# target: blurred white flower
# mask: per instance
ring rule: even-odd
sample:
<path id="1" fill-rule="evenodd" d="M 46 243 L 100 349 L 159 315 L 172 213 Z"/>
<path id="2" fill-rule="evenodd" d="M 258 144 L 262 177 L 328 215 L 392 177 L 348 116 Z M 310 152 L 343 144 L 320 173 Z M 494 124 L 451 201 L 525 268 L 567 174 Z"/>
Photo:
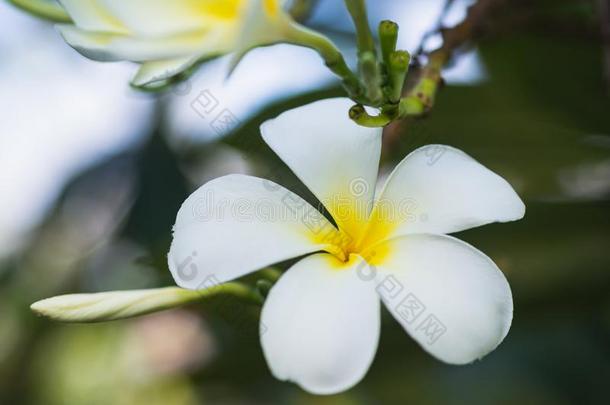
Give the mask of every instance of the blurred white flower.
<path id="1" fill-rule="evenodd" d="M 153 100 L 125 87 L 125 82 L 130 77 L 130 66 L 123 64 L 103 65 L 80 57 L 65 45 L 52 26 L 33 18 L 5 2 L 0 2 L 0 55 L 4 55 L 0 64 L 0 109 L 2 116 L 0 123 L 0 194 L 2 198 L 2 209 L 0 213 L 0 260 L 21 250 L 33 235 L 33 231 L 53 205 L 67 183 L 84 170 L 112 156 L 138 146 L 150 131 L 153 108 Z M 117 193 L 104 194 L 115 200 L 124 195 L 125 183 L 131 176 L 125 176 Z M 105 217 L 103 211 L 89 217 L 86 222 L 90 224 Z M 54 244 L 79 249 L 63 239 Z M 55 258 L 60 261 L 67 259 L 58 253 Z M 98 207 L 109 200 L 96 200 Z M 88 238 L 81 235 L 78 246 Z M 18 31 L 19 41 L 12 40 Z M 54 136 L 46 136 L 51 128 Z"/>
<path id="2" fill-rule="evenodd" d="M 292 380 L 311 393 L 328 394 L 344 391 L 361 380 L 372 362 L 378 344 L 381 300 L 400 324 L 427 351 L 442 361 L 454 364 L 466 364 L 491 352 L 507 335 L 512 319 L 512 295 L 506 279 L 491 259 L 473 247 L 446 234 L 494 222 L 514 221 L 523 217 L 525 206 L 507 182 L 462 152 L 446 145 L 428 145 L 413 152 L 397 166 L 376 199 L 374 195 L 381 148 L 381 130 L 357 126 L 345 114 L 353 102 L 347 99 L 327 99 L 289 111 L 261 125 L 264 140 L 315 195 L 334 219 L 335 224 L 297 195 L 268 180 L 244 175 L 230 175 L 207 182 L 189 197 L 178 212 L 168 262 L 175 281 L 183 288 L 198 289 L 236 278 L 275 263 L 307 255 L 290 268 L 271 289 L 262 310 L 260 334 L 263 351 L 273 374 L 281 380 Z"/>
<path id="3" fill-rule="evenodd" d="M 202 60 L 236 51 L 235 64 L 250 48 L 282 42 L 299 42 L 298 35 L 304 33 L 316 35 L 294 22 L 283 8 L 284 0 L 132 0 L 125 1 L 113 0 L 59 0 L 73 20 L 75 24 L 59 24 L 59 29 L 66 42 L 86 57 L 101 61 L 116 61 L 125 60 L 140 63 L 140 68 L 132 81 L 134 85 L 141 86 L 163 81 L 192 67 Z"/>

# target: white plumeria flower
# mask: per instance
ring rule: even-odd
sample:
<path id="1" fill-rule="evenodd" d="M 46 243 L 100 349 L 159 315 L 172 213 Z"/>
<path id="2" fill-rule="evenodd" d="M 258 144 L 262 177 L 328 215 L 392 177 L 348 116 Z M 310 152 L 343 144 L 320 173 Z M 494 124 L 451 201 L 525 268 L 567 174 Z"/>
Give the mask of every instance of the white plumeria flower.
<path id="1" fill-rule="evenodd" d="M 236 51 L 239 58 L 252 47 L 287 41 L 298 42 L 297 36 L 310 33 L 307 29 L 295 23 L 283 9 L 284 0 L 59 0 L 73 20 L 74 24 L 61 24 L 57 27 L 68 44 L 88 58 L 100 61 L 120 61 L 125 60 L 140 63 L 140 67 L 132 83 L 141 86 L 165 80 L 191 67 L 201 60 Z"/>
<path id="2" fill-rule="evenodd" d="M 505 338 L 511 324 L 513 308 L 510 288 L 502 273 L 490 258 L 470 245 L 446 234 L 494 222 L 505 222 L 523 218 L 525 206 L 507 182 L 459 150 L 448 146 L 431 145 L 415 150 L 397 166 L 376 199 L 374 195 L 381 149 L 381 130 L 359 127 L 344 114 L 353 103 L 347 99 L 326 99 L 286 112 L 262 125 L 263 139 L 326 207 L 337 226 L 299 196 L 270 181 L 243 175 L 227 175 L 204 184 L 187 199 L 178 212 L 168 259 L 173 278 L 180 286 L 190 289 L 202 288 L 207 283 L 231 280 L 271 264 L 306 255 L 286 272 L 270 291 L 262 309 L 260 335 L 264 356 L 277 379 L 293 381 L 311 393 L 328 394 L 344 391 L 358 382 L 367 372 L 377 349 L 380 326 L 380 300 L 410 335 L 432 356 L 451 364 L 466 364 L 487 354 Z"/>

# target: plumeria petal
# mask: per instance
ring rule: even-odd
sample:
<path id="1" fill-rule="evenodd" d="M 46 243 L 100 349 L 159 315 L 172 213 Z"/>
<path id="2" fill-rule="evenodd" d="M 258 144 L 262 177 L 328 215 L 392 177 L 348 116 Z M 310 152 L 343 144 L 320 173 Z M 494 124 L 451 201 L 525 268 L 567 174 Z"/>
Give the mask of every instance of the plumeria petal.
<path id="1" fill-rule="evenodd" d="M 273 374 L 279 379 L 293 381 L 309 392 L 317 394 L 332 394 L 348 389 L 362 379 L 373 361 L 378 342 L 380 325 L 380 306 L 374 283 L 365 281 L 358 277 L 358 266 L 363 266 L 363 260 L 355 258 L 347 264 L 339 261 L 329 254 L 316 254 L 301 260 L 286 272 L 270 291 L 261 313 L 261 341 L 265 357 Z"/>
<path id="2" fill-rule="evenodd" d="M 525 212 L 524 204 L 508 182 L 473 159 L 462 151 L 446 145 L 428 145 L 411 152 L 394 170 L 380 194 L 372 215 L 372 223 L 379 227 L 369 233 L 377 237 L 390 237 L 407 234 L 426 233 L 443 234 L 456 232 L 494 222 L 514 221 L 523 217 Z"/>
<path id="3" fill-rule="evenodd" d="M 361 230 L 361 226 L 367 219 L 372 203 L 378 170 L 381 147 L 381 128 L 365 128 L 354 123 L 348 116 L 348 112 L 353 102 L 346 98 L 335 98 L 318 101 L 283 113 L 276 118 L 265 122 L 261 127 L 264 140 L 279 156 L 328 209 L 340 228 L 355 238 Z"/>
<path id="4" fill-rule="evenodd" d="M 62 0 L 62 4 L 73 19 L 75 23 L 58 25 L 58 29 L 68 44 L 84 56 L 99 61 L 118 61 L 123 60 L 145 63 L 131 83 L 135 85 L 145 85 L 164 80 L 184 71 L 200 60 L 221 55 L 233 50 L 239 32 L 246 1 L 240 0 L 132 0 L 128 1 L 118 0 Z"/>
<path id="5" fill-rule="evenodd" d="M 450 364 L 465 364 L 481 358 L 496 348 L 507 334 L 512 321 L 513 305 L 510 288 L 503 274 L 489 257 L 466 243 L 446 235 L 420 235 L 406 236 L 384 242 L 373 249 L 378 257 L 383 257 L 376 266 L 381 281 L 378 287 L 378 291 L 387 308 L 403 327 L 424 349 L 437 358 Z"/>
<path id="6" fill-rule="evenodd" d="M 105 7 L 103 0 L 59 0 L 59 2 L 66 10 L 72 19 L 78 27 L 85 30 L 100 31 L 116 33 L 129 33 L 128 28 Z"/>
<path id="7" fill-rule="evenodd" d="M 243 7 L 244 0 L 128 0 L 100 0 L 108 11 L 123 23 L 133 34 L 145 36 L 155 36 L 200 29 L 213 24 L 235 24 L 240 17 Z"/>
<path id="8" fill-rule="evenodd" d="M 58 27 L 68 43 L 85 56 L 100 61 L 112 61 L 127 60 L 140 63 L 155 62 L 143 67 L 131 84 L 148 85 L 171 77 L 170 73 L 179 74 L 199 60 L 234 52 L 233 62 L 229 69 L 231 71 L 244 54 L 254 47 L 284 42 L 312 46 L 320 40 L 327 41 L 321 35 L 296 23 L 285 9 L 285 0 L 81 0 L 60 0 L 74 23 Z M 158 71 L 168 64 L 172 65 L 170 69 Z M 153 81 L 154 77 L 163 77 Z"/>
<path id="9" fill-rule="evenodd" d="M 243 0 L 137 0 L 59 0 L 79 28 L 95 31 L 102 31 L 110 33 L 129 33 L 137 35 L 150 37 L 200 29 L 212 24 L 235 24 L 243 11 Z"/>
<path id="10" fill-rule="evenodd" d="M 240 175 L 228 175 L 208 182 L 193 193 L 183 204 L 178 213 L 174 229 L 174 237 L 168 257 L 169 267 L 177 284 L 183 288 L 194 289 L 205 288 L 206 284 L 227 281 L 272 264 L 327 248 L 320 240 L 319 230 L 322 225 L 328 229 L 335 229 L 320 213 L 295 194 L 272 182 L 255 177 Z"/>
<path id="11" fill-rule="evenodd" d="M 249 0 L 243 10 L 241 28 L 238 35 L 233 56 L 229 68 L 229 75 L 248 51 L 257 46 L 274 44 L 279 42 L 286 38 L 286 32 L 290 29 L 292 24 L 296 25 L 289 16 L 283 9 L 283 2 L 279 0 Z"/>
<path id="12" fill-rule="evenodd" d="M 141 65 L 131 83 L 138 86 L 143 86 L 152 83 L 168 79 L 194 65 L 197 61 L 197 57 L 183 57 L 173 59 L 153 61 L 145 62 Z"/>
<path id="13" fill-rule="evenodd" d="M 223 43 L 219 43 L 217 35 L 205 30 L 186 32 L 174 35 L 150 39 L 111 33 L 87 31 L 78 28 L 72 25 L 58 25 L 58 29 L 67 43 L 84 56 L 94 60 L 107 61 L 129 60 L 137 62 L 184 57 L 199 53 L 204 49 L 212 53 L 219 53 Z"/>

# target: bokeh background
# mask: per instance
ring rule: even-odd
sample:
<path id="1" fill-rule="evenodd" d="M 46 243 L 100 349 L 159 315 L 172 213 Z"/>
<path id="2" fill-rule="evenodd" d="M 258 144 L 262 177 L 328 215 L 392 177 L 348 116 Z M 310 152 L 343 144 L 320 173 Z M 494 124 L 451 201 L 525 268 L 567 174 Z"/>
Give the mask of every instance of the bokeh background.
<path id="1" fill-rule="evenodd" d="M 266 367 L 257 337 L 258 308 L 225 298 L 131 320 L 92 325 L 64 325 L 35 317 L 28 309 L 33 301 L 62 293 L 155 287 L 173 284 L 165 258 L 177 209 L 189 192 L 213 177 L 238 172 L 269 177 L 311 199 L 302 185 L 260 140 L 258 125 L 282 111 L 322 97 L 342 95 L 337 82 L 310 50 L 280 45 L 257 50 L 248 55 L 232 77 L 225 81 L 226 58 L 204 65 L 192 79 L 161 95 L 140 93 L 127 86 L 135 67 L 128 63 L 101 64 L 84 59 L 63 42 L 51 24 L 27 15 L 0 1 L 0 403 L 39 404 L 426 404 L 603 404 L 609 402 L 610 364 L 610 83 L 604 82 L 604 46 L 600 32 L 600 7 L 606 0 L 515 0 L 486 22 L 486 35 L 473 46 L 461 51 L 444 75 L 447 81 L 430 116 L 395 127 L 386 138 L 381 173 L 387 173 L 407 152 L 427 143 L 443 143 L 459 147 L 510 181 L 527 204 L 526 218 L 516 223 L 487 225 L 458 235 L 494 258 L 506 275 L 514 293 L 515 313 L 512 329 L 501 347 L 481 361 L 461 368 L 440 363 L 421 350 L 385 312 L 378 355 L 366 379 L 345 394 L 314 398 L 293 385 L 275 380 Z M 369 1 L 371 23 L 390 17 L 401 25 L 400 47 L 414 51 L 425 33 L 436 25 L 444 0 Z M 321 0 L 308 24 L 332 36 L 353 62 L 355 53 L 350 20 L 339 1 Z M 191 105 L 203 91 L 213 95 L 240 123 L 227 129 L 216 128 L 213 115 L 198 114 Z M 461 20 L 470 1 L 455 0 L 443 23 L 451 25 Z M 439 44 L 438 34 L 425 41 L 427 49 Z"/>

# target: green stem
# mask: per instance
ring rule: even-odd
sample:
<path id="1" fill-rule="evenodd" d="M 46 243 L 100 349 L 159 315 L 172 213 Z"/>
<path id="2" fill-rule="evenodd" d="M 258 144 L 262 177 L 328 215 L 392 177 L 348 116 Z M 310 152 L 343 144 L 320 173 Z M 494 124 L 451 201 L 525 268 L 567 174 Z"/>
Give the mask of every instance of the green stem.
<path id="1" fill-rule="evenodd" d="M 442 83 L 441 71 L 443 67 L 449 59 L 449 55 L 438 51 L 430 54 L 428 63 L 419 73 L 420 76 L 413 87 L 407 91 L 406 95 L 400 100 L 399 115 L 402 118 L 409 116 L 419 116 L 429 112 L 433 106 L 437 92 Z"/>
<path id="2" fill-rule="evenodd" d="M 487 17 L 502 2 L 495 0 L 479 0 L 469 8 L 465 20 L 451 28 L 442 31 L 443 43 L 440 47 L 428 54 L 426 64 L 417 71 L 417 79 L 412 82 L 400 102 L 399 109 L 399 117 L 420 116 L 430 111 L 434 104 L 438 90 L 442 87 L 443 81 L 441 75 L 442 68 L 450 61 L 454 51 L 474 39 L 481 34 L 481 26 L 489 24 Z"/>
<path id="3" fill-rule="evenodd" d="M 410 54 L 406 51 L 393 51 L 389 54 L 387 69 L 388 73 L 389 91 L 388 97 L 391 103 L 396 103 L 400 100 L 405 79 L 408 71 L 410 60 Z"/>
<path id="4" fill-rule="evenodd" d="M 59 5 L 50 1 L 40 0 L 7 0 L 8 2 L 21 9 L 35 16 L 51 21 L 61 23 L 68 23 L 72 22 L 71 18 L 63 8 Z"/>
<path id="5" fill-rule="evenodd" d="M 256 282 L 256 285 L 257 291 L 263 301 L 266 298 L 270 291 L 273 286 L 273 283 L 268 280 L 264 279 L 261 279 Z"/>
<path id="6" fill-rule="evenodd" d="M 349 111 L 349 115 L 351 119 L 359 125 L 367 127 L 382 127 L 388 125 L 393 119 L 387 115 L 383 112 L 376 116 L 372 116 L 368 114 L 362 105 L 356 103 Z"/>
<path id="7" fill-rule="evenodd" d="M 225 294 L 231 295 L 258 305 L 263 304 L 254 288 L 239 282 L 227 282 L 208 289 L 194 290 L 193 292 L 199 295 L 199 299 L 211 297 L 218 295 Z"/>
<path id="8" fill-rule="evenodd" d="M 353 20 L 356 30 L 358 53 L 359 69 L 366 91 L 366 97 L 369 105 L 379 106 L 383 100 L 383 93 L 381 87 L 382 82 L 381 73 L 374 40 L 368 22 L 365 0 L 345 0 L 345 4 Z"/>
<path id="9" fill-rule="evenodd" d="M 396 49 L 397 40 L 399 28 L 395 22 L 388 20 L 383 20 L 379 25 L 378 29 L 382 55 L 385 64 L 387 67 L 390 63 L 390 56 Z"/>
<path id="10" fill-rule="evenodd" d="M 363 0 L 345 0 L 346 6 L 351 16 L 356 28 L 357 44 L 359 52 L 375 52 L 375 44 L 368 22 L 365 1 Z"/>
<path id="11" fill-rule="evenodd" d="M 266 279 L 274 283 L 278 281 L 282 274 L 282 272 L 273 267 L 269 267 L 261 270 L 258 273 L 258 275 L 265 279 Z"/>
<path id="12" fill-rule="evenodd" d="M 359 54 L 359 69 L 366 88 L 366 93 L 368 102 L 367 104 L 374 106 L 379 106 L 383 101 L 382 82 L 380 68 L 376 55 L 370 51 Z"/>
<path id="13" fill-rule="evenodd" d="M 362 95 L 361 85 L 357 76 L 352 72 L 338 48 L 326 37 L 301 25 L 293 24 L 290 29 L 286 32 L 286 39 L 292 43 L 310 48 L 316 51 L 322 58 L 329 69 L 335 74 L 340 77 L 345 88 L 351 98 L 357 100 L 361 99 Z"/>

